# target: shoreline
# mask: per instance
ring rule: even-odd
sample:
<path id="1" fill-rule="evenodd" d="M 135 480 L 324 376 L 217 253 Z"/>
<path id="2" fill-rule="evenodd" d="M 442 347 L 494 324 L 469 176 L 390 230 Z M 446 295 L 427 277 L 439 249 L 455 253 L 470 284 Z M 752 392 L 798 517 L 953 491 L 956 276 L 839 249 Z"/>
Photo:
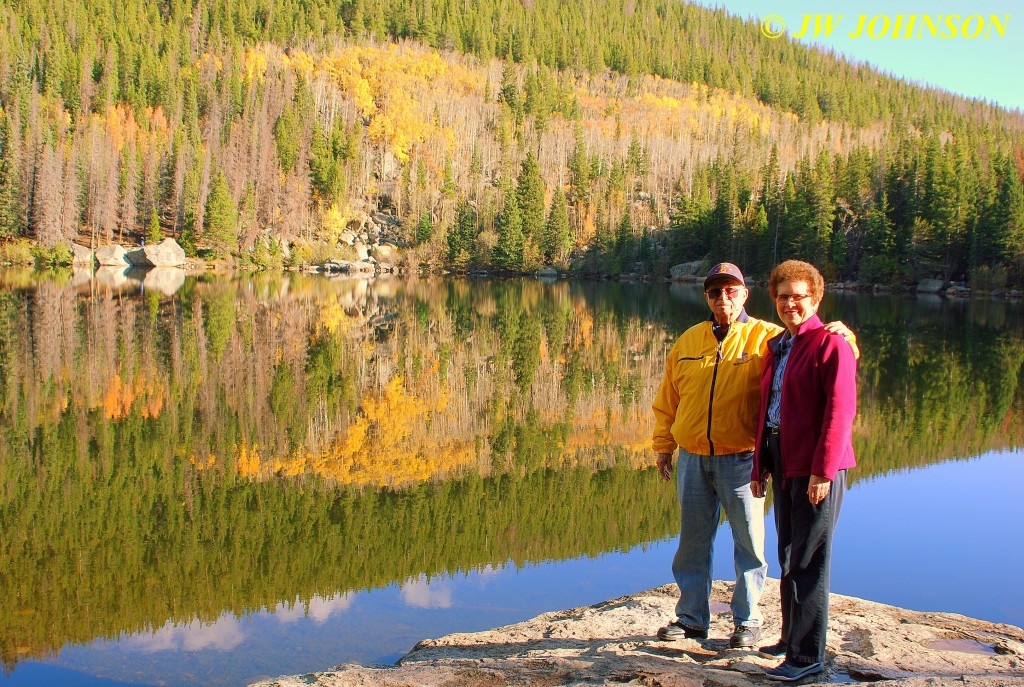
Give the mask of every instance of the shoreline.
<path id="1" fill-rule="evenodd" d="M 732 624 L 728 603 L 733 583 L 715 581 L 711 598 L 713 616 L 709 639 L 665 642 L 655 639 L 657 628 L 672 618 L 677 591 L 671 584 L 589 606 L 541 614 L 524 622 L 475 633 L 459 633 L 421 641 L 393 666 L 346 664 L 324 672 L 281 677 L 254 683 L 252 687 L 354 687 L 358 685 L 457 685 L 464 687 L 535 684 L 568 685 L 750 686 L 777 684 L 764 677 L 764 671 L 781 660 L 753 650 L 734 650 L 727 647 Z M 927 685 L 968 684 L 983 687 L 1024 687 L 1024 630 L 1016 626 L 993 623 L 950 613 L 919 612 L 832 593 L 826 672 L 800 681 L 800 685 L 865 682 L 892 687 L 923 687 Z M 771 644 L 779 638 L 778 580 L 769 578 L 761 604 L 766 619 L 759 645 Z"/>
<path id="2" fill-rule="evenodd" d="M 41 272 L 58 269 L 71 269 L 79 281 L 86 281 L 85 272 L 94 278 L 99 272 L 106 281 L 124 279 L 132 270 L 143 277 L 154 268 L 181 274 L 162 278 L 164 282 L 183 281 L 184 275 L 208 272 L 293 272 L 369 280 L 393 276 L 435 276 L 491 279 L 535 278 L 546 283 L 561 280 L 640 283 L 699 284 L 710 265 L 708 258 L 672 265 L 665 274 L 665 263 L 661 263 L 660 276 L 649 271 L 652 265 L 634 264 L 634 270 L 615 273 L 585 270 L 572 260 L 558 268 L 549 266 L 526 270 L 512 270 L 483 267 L 459 268 L 422 261 L 412 267 L 403 251 L 408 246 L 394 231 L 393 218 L 383 215 L 379 219 L 383 230 L 368 216 L 364 219 L 374 227 L 370 234 L 345 231 L 332 255 L 345 254 L 348 258 L 320 256 L 312 261 L 308 255 L 293 254 L 288 246 L 281 244 L 273 257 L 231 253 L 211 260 L 187 255 L 185 250 L 174 238 L 166 237 L 154 243 L 124 246 L 115 242 L 96 248 L 72 242 L 47 249 L 26 240 L 21 240 L 22 261 L 12 261 L 9 252 L 0 256 L 0 267 L 22 268 Z M 852 280 L 828 282 L 825 287 L 832 292 L 869 292 L 873 294 L 914 294 L 928 297 L 967 298 L 977 297 L 1007 300 L 1024 299 L 1024 290 L 1003 285 L 971 287 L 963 279 L 955 281 L 935 276 L 897 285 Z M 768 286 L 766 281 L 748 277 L 748 286 Z"/>
<path id="3" fill-rule="evenodd" d="M 331 279 L 344 278 L 355 280 L 372 281 L 377 279 L 435 277 L 478 280 L 535 279 L 539 281 L 606 282 L 682 285 L 699 285 L 702 281 L 696 277 L 677 278 L 644 274 L 625 274 L 579 273 L 544 269 L 527 272 L 499 272 L 491 270 L 454 271 L 445 269 L 415 268 L 388 265 L 384 270 L 377 270 L 372 266 L 355 268 L 343 263 L 277 268 L 256 268 L 245 266 L 202 262 L 192 259 L 188 263 L 173 266 L 111 265 L 92 266 L 77 264 L 53 266 L 0 262 L 0 270 L 9 270 L 42 275 L 56 271 L 65 270 L 76 276 L 88 272 L 90 278 L 105 282 L 114 279 L 120 286 L 126 280 L 135 280 L 142 284 L 142 277 L 155 270 L 164 275 L 173 272 L 183 277 L 206 274 L 259 274 L 264 273 L 318 275 Z M 992 300 L 1012 302 L 1024 300 L 1024 291 L 1012 289 L 990 291 L 955 285 L 932 285 L 926 290 L 914 285 L 895 286 L 854 282 L 826 283 L 826 291 L 833 293 L 861 293 L 875 295 L 911 295 L 920 297 L 955 300 Z M 749 286 L 766 287 L 766 282 L 748 278 Z"/>

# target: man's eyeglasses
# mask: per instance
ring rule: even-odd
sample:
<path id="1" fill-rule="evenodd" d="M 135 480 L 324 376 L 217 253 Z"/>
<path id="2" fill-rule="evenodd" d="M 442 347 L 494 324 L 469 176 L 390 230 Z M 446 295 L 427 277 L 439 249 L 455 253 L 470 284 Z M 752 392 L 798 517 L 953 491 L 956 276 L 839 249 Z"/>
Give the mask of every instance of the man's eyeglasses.
<path id="1" fill-rule="evenodd" d="M 713 288 L 706 290 L 705 294 L 709 300 L 717 300 L 720 296 L 725 295 L 730 300 L 735 300 L 740 294 L 743 288 L 739 286 L 729 286 L 731 287 L 717 288 Z"/>
<path id="2" fill-rule="evenodd" d="M 811 294 L 776 294 L 775 300 L 780 304 L 787 304 L 791 301 L 795 304 L 801 304 L 805 299 L 811 298 Z"/>

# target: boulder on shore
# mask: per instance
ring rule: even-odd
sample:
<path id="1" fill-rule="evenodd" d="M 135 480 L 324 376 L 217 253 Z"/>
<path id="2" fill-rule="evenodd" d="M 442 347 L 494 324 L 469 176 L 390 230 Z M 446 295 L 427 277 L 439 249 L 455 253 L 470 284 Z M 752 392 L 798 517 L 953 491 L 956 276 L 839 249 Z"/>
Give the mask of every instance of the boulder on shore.
<path id="1" fill-rule="evenodd" d="M 397 253 L 394 247 L 387 244 L 381 244 L 375 245 L 370 249 L 370 256 L 380 262 L 394 262 L 397 255 Z"/>
<path id="2" fill-rule="evenodd" d="M 101 266 L 120 267 L 124 267 L 131 264 L 127 258 L 127 251 L 123 246 L 116 244 L 109 244 L 96 249 L 96 256 L 97 261 Z"/>
<path id="3" fill-rule="evenodd" d="M 942 280 L 936 279 L 924 279 L 919 282 L 916 288 L 917 293 L 938 293 L 943 290 L 946 284 Z"/>
<path id="4" fill-rule="evenodd" d="M 702 260 L 674 265 L 670 269 L 670 279 L 673 281 L 684 281 L 691 280 L 698 281 L 700 276 L 706 271 L 706 262 Z"/>
<path id="5" fill-rule="evenodd" d="M 661 642 L 655 636 L 658 628 L 673 619 L 678 590 L 673 584 L 587 607 L 543 614 L 524 622 L 484 632 L 456 634 L 421 642 L 395 666 L 344 665 L 326 672 L 274 679 L 258 683 L 261 687 L 333 687 L 421 685 L 473 687 L 538 684 L 553 686 L 599 685 L 607 687 L 630 685 L 764 687 L 775 684 L 763 674 L 781 660 L 755 651 L 728 648 L 733 625 L 729 604 L 733 583 L 714 582 L 711 605 L 713 616 L 710 639 Z M 826 671 L 800 681 L 801 686 L 861 681 L 891 687 L 966 684 L 978 687 L 1024 687 L 1024 630 L 1015 626 L 995 624 L 955 614 L 916 612 L 832 593 Z M 774 643 L 779 638 L 780 625 L 778 581 L 769 579 L 762 602 L 766 620 L 758 646 Z"/>
<path id="6" fill-rule="evenodd" d="M 144 246 L 128 252 L 126 257 L 132 265 L 140 267 L 180 267 L 186 263 L 186 256 L 183 248 L 173 239 L 168 237 L 155 244 Z"/>
<path id="7" fill-rule="evenodd" d="M 73 256 L 72 264 L 79 267 L 86 266 L 92 268 L 95 263 L 95 256 L 92 250 L 75 242 L 71 242 L 70 246 Z"/>

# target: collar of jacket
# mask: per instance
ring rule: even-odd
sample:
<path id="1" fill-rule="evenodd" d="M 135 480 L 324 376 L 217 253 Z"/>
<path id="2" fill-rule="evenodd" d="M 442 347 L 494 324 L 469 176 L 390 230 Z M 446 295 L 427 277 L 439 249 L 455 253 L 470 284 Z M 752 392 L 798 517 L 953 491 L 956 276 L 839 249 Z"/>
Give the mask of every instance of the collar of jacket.
<path id="1" fill-rule="evenodd" d="M 807 332 L 823 328 L 824 326 L 817 314 L 815 314 L 799 325 L 796 333 L 793 337 L 793 345 L 797 344 L 801 335 Z M 778 346 L 789 329 L 785 329 L 780 333 L 771 339 L 768 344 L 773 354 L 778 354 Z"/>
<path id="2" fill-rule="evenodd" d="M 714 318 L 714 313 L 711 313 L 709 320 L 711 324 L 711 332 L 720 345 L 733 330 L 732 325 L 736 323 L 746 323 L 750 319 L 745 310 L 741 308 L 741 312 L 735 321 L 724 326 L 717 324 Z"/>

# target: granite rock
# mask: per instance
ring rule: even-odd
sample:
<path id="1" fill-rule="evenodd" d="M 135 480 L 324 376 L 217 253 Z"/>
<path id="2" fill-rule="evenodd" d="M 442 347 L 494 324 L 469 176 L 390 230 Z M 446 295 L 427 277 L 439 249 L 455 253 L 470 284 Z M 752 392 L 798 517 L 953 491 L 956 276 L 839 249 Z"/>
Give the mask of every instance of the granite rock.
<path id="1" fill-rule="evenodd" d="M 123 246 L 116 244 L 109 244 L 96 249 L 96 259 L 101 266 L 120 267 L 131 265 L 127 258 L 127 251 Z"/>
<path id="2" fill-rule="evenodd" d="M 422 641 L 394 666 L 343 665 L 327 672 L 275 679 L 258 683 L 262 687 L 333 687 L 421 685 L 459 685 L 463 687 L 534 684 L 552 686 L 632 685 L 745 687 L 778 684 L 765 679 L 764 672 L 780 660 L 753 650 L 732 650 L 727 643 L 733 624 L 728 604 L 733 584 L 717 581 L 712 594 L 713 620 L 709 640 L 657 641 L 656 629 L 672 619 L 677 592 L 673 584 L 587 607 L 543 614 L 525 622 L 483 632 L 458 634 Z M 801 686 L 864 681 L 884 687 L 920 687 L 952 684 L 982 687 L 1024 687 L 1024 630 L 954 614 L 911 611 L 833 593 L 831 599 L 826 672 L 800 682 Z M 776 642 L 780 629 L 778 582 L 769 579 L 762 603 L 767 619 L 759 645 Z"/>

